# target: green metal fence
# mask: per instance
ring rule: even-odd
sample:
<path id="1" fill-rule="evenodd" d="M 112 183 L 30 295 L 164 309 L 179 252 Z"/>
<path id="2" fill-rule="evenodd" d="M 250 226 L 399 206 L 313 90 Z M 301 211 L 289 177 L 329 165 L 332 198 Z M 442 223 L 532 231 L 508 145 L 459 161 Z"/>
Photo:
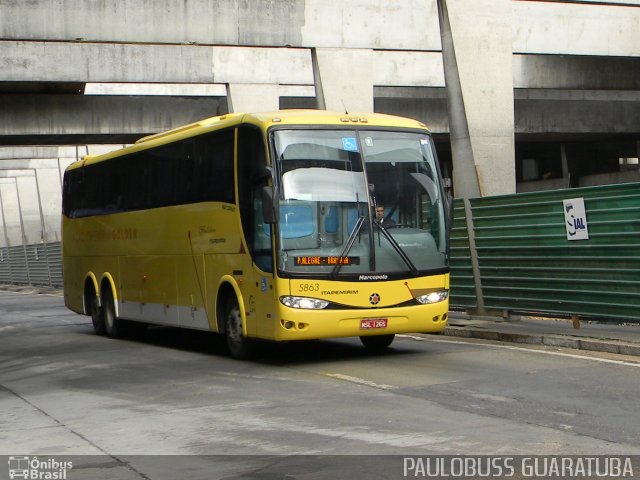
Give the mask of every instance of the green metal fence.
<path id="1" fill-rule="evenodd" d="M 614 185 L 479 198 L 465 201 L 456 200 L 451 256 L 452 272 L 451 302 L 453 307 L 500 311 L 521 312 L 640 321 L 640 183 Z M 584 199 L 588 237 L 584 240 L 568 240 L 563 201 L 576 198 Z M 471 290 L 469 272 L 473 272 L 473 285 L 476 295 L 474 307 L 469 297 Z M 469 245 L 469 256 L 465 250 L 465 245 Z"/>
<path id="2" fill-rule="evenodd" d="M 477 297 L 475 285 L 467 223 L 467 218 L 465 212 L 465 205 L 462 199 L 454 199 L 454 210 L 453 223 L 450 234 L 450 247 L 451 285 L 451 300 L 457 308 L 473 309 L 477 307 Z"/>

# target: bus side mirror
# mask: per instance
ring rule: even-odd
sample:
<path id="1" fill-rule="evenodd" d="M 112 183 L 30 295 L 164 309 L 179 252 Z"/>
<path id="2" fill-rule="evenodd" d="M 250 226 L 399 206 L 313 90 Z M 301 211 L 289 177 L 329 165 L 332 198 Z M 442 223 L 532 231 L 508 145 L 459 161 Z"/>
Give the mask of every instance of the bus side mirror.
<path id="1" fill-rule="evenodd" d="M 271 186 L 265 186 L 261 188 L 261 196 L 263 215 L 264 222 L 267 224 L 276 224 L 279 220 L 279 202 L 276 194 L 275 193 L 275 188 Z"/>

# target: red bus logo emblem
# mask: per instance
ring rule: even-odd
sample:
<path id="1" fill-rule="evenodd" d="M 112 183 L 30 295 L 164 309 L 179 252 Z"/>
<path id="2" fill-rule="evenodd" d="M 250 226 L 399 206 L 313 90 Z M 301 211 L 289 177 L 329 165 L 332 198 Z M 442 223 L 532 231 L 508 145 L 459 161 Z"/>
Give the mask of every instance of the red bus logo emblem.
<path id="1" fill-rule="evenodd" d="M 372 305 L 376 305 L 380 302 L 381 298 L 379 294 L 378 293 L 374 293 L 370 295 L 369 300 Z"/>

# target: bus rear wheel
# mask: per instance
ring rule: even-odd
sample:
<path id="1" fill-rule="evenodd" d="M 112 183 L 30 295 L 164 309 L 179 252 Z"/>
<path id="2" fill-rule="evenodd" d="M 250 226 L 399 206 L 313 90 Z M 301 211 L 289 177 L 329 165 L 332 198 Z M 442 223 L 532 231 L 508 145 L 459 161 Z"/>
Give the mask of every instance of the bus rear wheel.
<path id="1" fill-rule="evenodd" d="M 361 342 L 367 350 L 374 351 L 382 351 L 389 347 L 395 338 L 395 334 L 391 334 L 387 335 L 365 336 L 360 337 Z"/>
<path id="2" fill-rule="evenodd" d="M 227 305 L 225 312 L 225 332 L 226 342 L 230 353 L 233 358 L 241 360 L 249 358 L 253 352 L 253 344 L 252 340 L 246 337 L 243 332 L 242 325 L 242 319 L 238 303 L 236 299 L 231 299 Z"/>
<path id="3" fill-rule="evenodd" d="M 98 335 L 104 335 L 106 330 L 105 331 L 105 326 L 103 314 L 103 310 L 100 304 L 99 300 L 97 296 L 92 296 L 90 310 L 94 332 Z"/>
<path id="4" fill-rule="evenodd" d="M 105 331 L 108 337 L 113 338 L 118 338 L 122 336 L 123 330 L 123 326 L 122 321 L 117 318 L 115 312 L 115 308 L 113 294 L 110 288 L 108 287 L 104 289 L 103 305 L 102 308 Z"/>

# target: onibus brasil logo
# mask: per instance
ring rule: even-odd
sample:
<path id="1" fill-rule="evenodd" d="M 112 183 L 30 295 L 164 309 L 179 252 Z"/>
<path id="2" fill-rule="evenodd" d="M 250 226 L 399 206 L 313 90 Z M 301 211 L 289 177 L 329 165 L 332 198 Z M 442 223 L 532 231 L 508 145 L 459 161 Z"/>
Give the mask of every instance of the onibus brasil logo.
<path id="1" fill-rule="evenodd" d="M 67 480 L 67 471 L 73 468 L 72 462 L 68 461 L 59 461 L 49 458 L 41 461 L 37 456 L 32 457 L 26 456 L 9 456 L 8 462 L 9 474 L 9 479 L 50 480 Z"/>

